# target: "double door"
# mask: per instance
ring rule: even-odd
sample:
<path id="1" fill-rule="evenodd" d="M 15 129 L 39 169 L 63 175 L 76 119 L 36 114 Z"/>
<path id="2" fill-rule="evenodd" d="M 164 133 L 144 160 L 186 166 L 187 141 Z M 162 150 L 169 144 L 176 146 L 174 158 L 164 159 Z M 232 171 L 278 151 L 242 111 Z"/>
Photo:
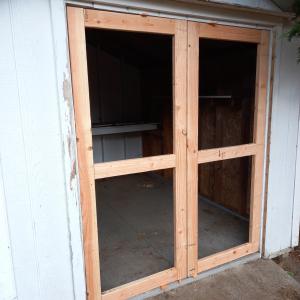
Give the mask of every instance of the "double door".
<path id="1" fill-rule="evenodd" d="M 68 26 L 78 157 L 85 265 L 88 299 L 125 299 L 155 288 L 186 278 L 255 252 L 259 251 L 263 172 L 269 41 L 268 31 L 213 24 L 200 23 L 181 20 L 135 15 L 68 7 Z M 89 29 L 96 30 L 157 35 L 160 38 L 167 37 L 170 42 L 169 58 L 171 62 L 168 75 L 171 79 L 171 135 L 169 151 L 156 155 L 155 151 L 142 157 L 110 161 L 95 162 L 95 143 L 92 136 L 91 81 L 88 70 L 87 55 L 87 37 Z M 96 181 L 100 180 L 150 172 L 162 174 L 166 170 L 172 170 L 173 200 L 172 204 L 173 218 L 173 263 L 169 268 L 107 290 L 101 288 L 99 249 L 101 242 L 99 214 L 97 219 Z M 216 235 L 212 239 L 213 229 Z"/>

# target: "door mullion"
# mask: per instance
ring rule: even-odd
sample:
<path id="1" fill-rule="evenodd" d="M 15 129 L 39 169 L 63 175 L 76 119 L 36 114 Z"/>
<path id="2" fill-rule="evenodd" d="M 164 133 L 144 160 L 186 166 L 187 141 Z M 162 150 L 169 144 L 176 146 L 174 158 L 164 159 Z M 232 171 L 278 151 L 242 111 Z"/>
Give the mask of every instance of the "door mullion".
<path id="1" fill-rule="evenodd" d="M 198 24 L 194 22 L 188 22 L 188 41 L 187 84 L 188 89 L 187 92 L 187 166 L 187 212 L 188 216 L 187 231 L 188 272 L 188 276 L 197 276 L 198 245 L 198 90 L 199 64 L 198 59 L 199 55 L 198 34 Z"/>

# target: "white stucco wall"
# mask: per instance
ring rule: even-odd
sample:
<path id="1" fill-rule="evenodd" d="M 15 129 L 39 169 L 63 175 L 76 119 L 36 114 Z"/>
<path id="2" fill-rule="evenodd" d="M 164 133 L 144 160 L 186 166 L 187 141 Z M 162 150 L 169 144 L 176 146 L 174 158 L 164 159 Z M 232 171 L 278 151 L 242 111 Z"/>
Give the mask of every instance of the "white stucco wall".
<path id="1" fill-rule="evenodd" d="M 85 288 L 79 199 L 73 114 L 68 56 L 65 11 L 64 0 L 1 0 L 0 5 L 0 35 L 2 39 L 0 50 L 0 88 L 1 92 L 0 127 L 0 240 L 0 300 L 16 299 L 85 299 Z M 299 67 L 295 63 L 296 45 L 279 40 L 273 104 L 270 173 L 266 231 L 267 229 L 266 254 L 270 255 L 291 246 L 296 239 L 293 228 L 299 227 L 299 215 L 293 214 L 300 202 L 299 195 L 294 199 L 295 174 L 299 177 L 296 167 L 299 109 Z M 153 14 L 167 15 L 169 10 L 173 16 L 177 14 L 201 20 L 217 18 L 227 22 L 247 23 L 247 25 L 270 25 L 272 19 L 257 20 L 248 14 L 244 16 L 238 13 L 203 10 L 199 11 L 195 5 L 172 4 L 166 1 L 146 1 L 142 6 L 142 1 L 129 1 L 134 5 L 133 10 L 139 6 L 151 8 Z M 124 3 L 130 11 L 129 2 L 112 0 L 105 3 L 111 7 L 118 3 Z M 295 192 L 300 195 L 300 184 L 297 178 Z M 96 6 L 100 7 L 105 4 L 99 2 Z"/>

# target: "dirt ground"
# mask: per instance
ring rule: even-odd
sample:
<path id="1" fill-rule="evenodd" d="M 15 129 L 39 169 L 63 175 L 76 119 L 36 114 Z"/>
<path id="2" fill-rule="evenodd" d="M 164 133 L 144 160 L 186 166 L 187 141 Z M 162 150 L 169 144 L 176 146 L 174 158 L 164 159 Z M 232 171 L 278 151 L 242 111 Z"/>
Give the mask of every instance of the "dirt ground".
<path id="1" fill-rule="evenodd" d="M 300 283 L 300 247 L 298 247 L 288 254 L 282 255 L 274 259 L 275 262 L 292 277 L 297 281 Z"/>
<path id="2" fill-rule="evenodd" d="M 299 253 L 298 250 L 285 259 L 285 256 L 278 265 L 272 260 L 266 260 L 262 259 L 234 267 L 231 269 L 212 275 L 200 280 L 173 290 L 168 291 L 155 297 L 148 298 L 152 300 L 165 300 L 169 299 L 180 300 L 266 300 L 300 300 L 300 283 L 294 279 L 299 279 Z M 280 266 L 289 268 L 287 272 Z"/>

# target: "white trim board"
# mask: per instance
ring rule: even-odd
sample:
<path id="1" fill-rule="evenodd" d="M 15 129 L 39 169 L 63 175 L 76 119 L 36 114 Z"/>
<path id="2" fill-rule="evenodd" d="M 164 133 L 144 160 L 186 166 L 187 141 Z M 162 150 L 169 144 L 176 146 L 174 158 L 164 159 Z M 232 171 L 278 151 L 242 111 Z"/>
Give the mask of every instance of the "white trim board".
<path id="1" fill-rule="evenodd" d="M 0 158 L 0 242 L 0 288 L 0 300 L 13 299 L 17 298 L 14 275 L 12 255 L 11 250 L 11 246 L 9 230 L 9 226 L 7 217 L 6 202 L 3 180 L 2 168 L 1 161 L 1 155 Z"/>
<path id="2" fill-rule="evenodd" d="M 191 0 L 187 1 L 153 0 L 103 0 L 105 1 L 98 0 L 94 1 L 84 0 L 66 0 L 66 3 L 78 6 L 120 12 L 139 14 L 143 14 L 155 16 L 182 19 L 186 19 L 194 21 L 211 22 L 218 24 L 232 25 L 246 27 L 263 28 L 261 29 L 269 28 L 286 20 L 291 15 L 284 13 L 278 13 L 274 15 L 270 12 L 259 10 L 248 9 L 230 5 L 223 6 L 219 4 L 215 4 L 210 2 L 199 2 Z"/>

